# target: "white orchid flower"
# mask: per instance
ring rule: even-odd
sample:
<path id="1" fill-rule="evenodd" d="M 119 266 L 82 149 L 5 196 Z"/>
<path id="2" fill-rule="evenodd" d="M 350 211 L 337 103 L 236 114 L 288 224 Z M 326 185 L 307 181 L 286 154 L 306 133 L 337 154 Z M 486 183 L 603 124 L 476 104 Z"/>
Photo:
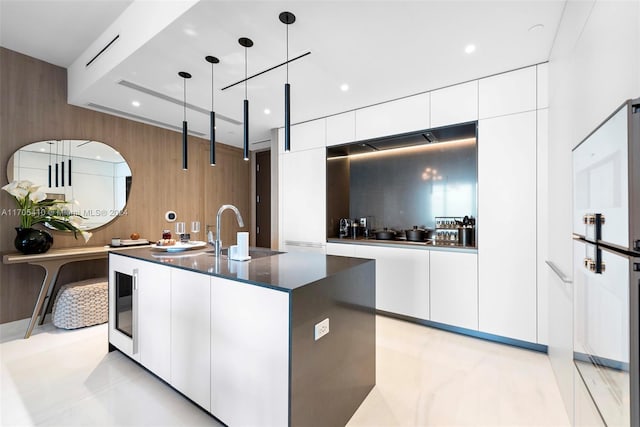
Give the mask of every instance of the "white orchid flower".
<path id="1" fill-rule="evenodd" d="M 18 181 L 13 181 L 2 187 L 2 189 L 10 193 L 18 186 Z"/>
<path id="2" fill-rule="evenodd" d="M 31 190 L 29 189 L 34 186 L 34 183 L 28 180 L 22 180 L 17 183 L 17 187 L 20 188 L 27 190 Z"/>
<path id="3" fill-rule="evenodd" d="M 16 187 L 11 190 L 8 190 L 9 194 L 10 194 L 16 198 L 21 200 L 21 201 L 25 199 L 29 193 L 27 189 L 25 189 L 18 187 Z"/>
<path id="4" fill-rule="evenodd" d="M 29 196 L 30 200 L 35 203 L 38 203 L 46 199 L 47 196 L 45 192 L 39 191 L 35 191 L 37 192 L 30 193 Z"/>
<path id="5" fill-rule="evenodd" d="M 74 227 L 79 228 L 82 224 L 82 219 L 78 217 L 74 216 L 70 216 L 72 217 L 69 217 L 69 223 L 73 225 Z"/>

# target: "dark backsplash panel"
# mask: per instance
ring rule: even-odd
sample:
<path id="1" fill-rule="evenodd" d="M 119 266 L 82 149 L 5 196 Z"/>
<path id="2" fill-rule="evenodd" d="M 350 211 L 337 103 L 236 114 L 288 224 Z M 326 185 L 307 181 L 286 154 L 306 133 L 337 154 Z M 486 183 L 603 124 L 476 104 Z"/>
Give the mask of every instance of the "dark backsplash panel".
<path id="1" fill-rule="evenodd" d="M 466 141 L 431 144 L 409 149 L 379 152 L 372 155 L 350 156 L 349 193 L 349 218 L 356 218 L 370 216 L 373 229 L 385 227 L 397 229 L 405 229 L 415 225 L 435 228 L 435 216 L 461 216 L 470 215 L 477 216 L 477 144 L 473 141 Z"/>

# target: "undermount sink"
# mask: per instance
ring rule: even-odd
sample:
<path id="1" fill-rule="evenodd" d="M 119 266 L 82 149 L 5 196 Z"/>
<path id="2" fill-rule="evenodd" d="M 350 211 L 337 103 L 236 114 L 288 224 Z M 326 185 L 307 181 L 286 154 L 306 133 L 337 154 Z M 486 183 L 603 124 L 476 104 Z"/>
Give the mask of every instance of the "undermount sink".
<path id="1" fill-rule="evenodd" d="M 249 255 L 253 259 L 259 258 L 263 258 L 278 255 L 284 253 L 284 252 L 275 251 L 268 248 L 249 248 Z M 228 259 L 228 248 L 221 248 L 221 258 Z M 211 250 L 206 253 L 215 254 L 215 250 Z"/>

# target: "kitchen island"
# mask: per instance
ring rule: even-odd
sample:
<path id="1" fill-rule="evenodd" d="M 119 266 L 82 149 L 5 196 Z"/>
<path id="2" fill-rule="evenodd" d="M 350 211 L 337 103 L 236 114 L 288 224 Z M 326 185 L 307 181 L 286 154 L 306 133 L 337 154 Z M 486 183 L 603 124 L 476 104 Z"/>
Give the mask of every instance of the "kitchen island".
<path id="1" fill-rule="evenodd" d="M 375 384 L 375 262 L 371 260 L 313 254 L 271 252 L 264 250 L 252 251 L 250 262 L 231 261 L 223 257 L 217 258 L 207 250 L 170 253 L 141 248 L 109 255 L 109 348 L 120 350 L 227 425 L 275 425 L 344 426 Z"/>

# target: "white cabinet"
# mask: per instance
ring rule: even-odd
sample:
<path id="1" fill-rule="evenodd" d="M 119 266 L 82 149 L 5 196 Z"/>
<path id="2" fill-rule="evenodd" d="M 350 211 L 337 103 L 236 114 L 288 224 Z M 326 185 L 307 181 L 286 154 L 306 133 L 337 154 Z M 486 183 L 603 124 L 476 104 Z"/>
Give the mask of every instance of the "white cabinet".
<path id="1" fill-rule="evenodd" d="M 565 407 L 571 421 L 573 417 L 574 387 L 573 334 L 573 283 L 566 283 L 547 265 L 546 277 L 549 284 L 549 303 L 548 354 Z"/>
<path id="2" fill-rule="evenodd" d="M 479 280 L 479 327 L 480 331 L 536 343 L 536 306 L 537 300 L 536 275 L 536 111 L 522 113 L 479 121 L 478 150 L 478 258 Z"/>
<path id="3" fill-rule="evenodd" d="M 302 123 L 291 126 L 291 152 L 303 151 L 314 148 L 325 147 L 326 143 L 326 122 L 324 118 Z M 281 127 L 278 131 L 278 148 L 280 153 L 284 153 L 284 129 Z"/>
<path id="4" fill-rule="evenodd" d="M 355 123 L 355 119 L 356 115 L 355 111 L 351 111 L 331 116 L 326 118 L 326 145 L 329 146 L 347 143 L 355 141 L 356 136 Z"/>
<path id="5" fill-rule="evenodd" d="M 171 340 L 170 331 L 170 311 L 171 303 L 170 268 L 147 262 L 137 262 L 136 267 L 138 271 L 138 332 L 140 359 L 141 364 L 164 380 L 170 383 L 170 344 Z"/>
<path id="6" fill-rule="evenodd" d="M 432 321 L 461 327 L 476 330 L 478 329 L 478 317 L 477 254 L 439 251 L 430 251 L 430 302 L 431 306 L 430 313 Z"/>
<path id="7" fill-rule="evenodd" d="M 235 426 L 261 425 L 278 426 L 288 426 L 289 393 L 289 294 L 248 284 L 212 277 L 211 312 L 211 412 L 226 425 Z"/>
<path id="8" fill-rule="evenodd" d="M 211 285 L 210 276 L 176 268 L 171 268 L 171 280 L 171 385 L 209 412 L 211 399 L 210 394 L 210 371 L 211 367 L 210 354 L 211 349 L 210 340 Z"/>
<path id="9" fill-rule="evenodd" d="M 548 79 L 549 69 L 549 64 L 547 63 L 536 65 L 537 69 L 537 108 L 540 109 L 549 108 L 548 93 L 548 89 L 549 83 Z"/>
<path id="10" fill-rule="evenodd" d="M 536 66 L 533 66 L 481 79 L 479 80 L 479 118 L 481 119 L 528 111 L 535 110 L 537 94 L 536 85 Z"/>
<path id="11" fill-rule="evenodd" d="M 473 121 L 478 119 L 478 81 L 476 80 L 471 82 L 460 84 L 437 90 L 431 92 L 431 103 L 430 108 L 431 118 L 430 127 L 437 127 L 459 123 Z"/>
<path id="12" fill-rule="evenodd" d="M 355 246 L 357 246 L 353 244 L 331 243 L 326 243 L 326 254 L 329 255 L 345 256 L 350 257 L 355 257 Z"/>
<path id="13" fill-rule="evenodd" d="M 170 298 L 171 294 L 170 283 L 170 267 L 140 261 L 129 257 L 109 253 L 109 341 L 120 350 L 166 381 L 170 382 Z M 118 300 L 116 293 L 116 272 L 122 273 L 130 277 L 132 286 L 131 310 L 132 336 L 127 336 L 115 328 L 117 312 L 116 307 Z"/>
<path id="14" fill-rule="evenodd" d="M 427 320 L 429 319 L 429 251 L 403 248 L 356 245 L 355 250 L 355 256 L 362 258 L 376 259 L 376 309 Z"/>
<path id="15" fill-rule="evenodd" d="M 280 239 L 280 248 L 284 248 L 288 244 L 307 246 L 311 243 L 317 245 L 324 251 L 324 245 L 326 241 L 326 148 L 324 147 L 303 151 L 294 151 L 280 155 L 279 197 L 280 209 L 279 219 Z"/>
<path id="16" fill-rule="evenodd" d="M 360 109 L 355 111 L 356 125 L 356 140 L 364 140 L 430 128 L 429 117 L 429 93 L 424 93 Z"/>
<path id="17" fill-rule="evenodd" d="M 549 182 L 547 157 L 548 159 L 548 109 L 537 110 L 537 200 L 536 204 L 537 236 L 537 296 L 538 300 L 537 309 L 538 332 L 537 343 L 546 345 L 548 341 L 548 325 L 549 289 L 550 283 L 546 280 L 549 266 L 544 262 L 550 258 L 548 245 L 549 239 L 549 203 L 548 190 Z"/>

